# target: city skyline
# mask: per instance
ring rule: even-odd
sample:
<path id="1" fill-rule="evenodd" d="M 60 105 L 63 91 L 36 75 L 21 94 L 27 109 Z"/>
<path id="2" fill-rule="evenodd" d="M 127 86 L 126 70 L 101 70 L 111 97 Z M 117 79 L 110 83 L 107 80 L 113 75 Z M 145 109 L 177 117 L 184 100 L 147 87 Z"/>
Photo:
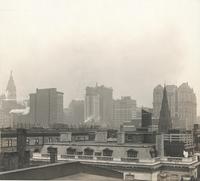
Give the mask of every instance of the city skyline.
<path id="1" fill-rule="evenodd" d="M 81 180 L 110 181 L 123 180 L 158 181 L 175 180 L 184 181 L 188 180 L 195 181 L 200 180 L 200 86 L 199 82 L 200 74 L 199 68 L 200 64 L 200 0 L 71 0 L 0 0 L 0 126 L 0 180 Z"/>
<path id="2" fill-rule="evenodd" d="M 70 103 L 66 104 L 64 103 L 66 102 L 63 102 L 64 108 L 68 108 L 71 102 L 71 101 L 75 100 L 80 101 L 84 101 L 85 97 L 84 97 L 86 93 L 86 91 L 85 89 L 84 95 L 81 96 L 83 97 L 77 98 L 79 99 L 73 98 L 70 100 L 67 101 Z M 25 97 L 20 99 L 19 97 L 19 99 L 17 98 L 18 101 L 20 101 L 24 102 L 25 100 L 29 100 L 31 94 L 32 94 L 30 91 L 26 97 L 25 99 Z M 119 100 L 121 97 L 121 100 L 124 96 L 124 95 L 120 95 L 117 97 L 113 97 L 113 101 Z M 1 92 L 0 93 L 1 96 L 3 96 L 7 94 L 7 88 L 6 86 L 6 90 Z M 41 88 L 36 88 L 36 90 L 39 89 L 50 89 L 53 87 L 45 87 Z M 13 71 L 10 71 L 10 75 L 12 78 L 12 81 L 14 81 L 13 77 L 12 77 L 13 75 Z M 154 97 L 152 100 L 152 105 L 149 105 L 149 107 L 153 108 L 154 106 L 153 107 Z M 173 86 L 177 87 L 177 85 L 170 85 L 164 84 L 164 86 L 167 85 L 165 86 L 170 86 L 174 87 Z M 139 107 L 137 108 L 142 107 L 145 105 L 143 104 L 141 105 L 136 105 Z M 198 113 L 198 103 L 197 106 L 197 116 L 199 116 Z M 94 88 L 96 86 L 99 86 L 97 82 L 96 81 L 96 85 L 94 86 L 93 84 Z M 186 83 L 187 85 L 188 83 L 189 82 L 185 82 L 180 85 L 180 86 Z M 153 94 L 153 98 L 154 96 L 154 88 L 152 92 Z M 157 86 L 162 86 L 162 84 L 158 84 Z M 125 95 L 125 98 L 126 96 L 130 97 L 130 95 Z M 108 87 L 112 89 L 111 85 L 110 87 L 109 85 Z M 10 77 L 8 82 L 9 84 L 10 79 Z M 88 87 L 87 85 L 85 88 L 86 89 Z M 99 85 L 102 86 L 104 87 L 104 85 Z M 194 90 L 194 93 L 196 96 L 195 92 Z M 53 88 L 57 89 L 56 87 Z M 194 89 L 192 88 L 191 88 L 192 90 Z M 15 90 L 16 92 L 18 91 L 16 90 Z M 134 99 L 137 100 L 137 98 Z M 115 91 L 114 89 L 113 92 Z M 133 98 L 132 95 L 131 97 Z M 198 96 L 197 99 L 198 101 Z"/>
<path id="3" fill-rule="evenodd" d="M 19 98 L 26 97 L 37 88 L 44 88 L 55 87 L 65 93 L 65 107 L 67 107 L 71 100 L 76 98 L 83 99 L 86 86 L 93 86 L 97 82 L 101 85 L 112 87 L 114 98 L 125 96 L 130 96 L 138 101 L 138 105 L 152 106 L 152 91 L 155 86 L 159 84 L 172 84 L 179 85 L 184 82 L 189 82 L 189 85 L 194 88 L 199 104 L 200 88 L 198 81 L 199 74 L 198 71 L 200 55 L 198 50 L 199 44 L 199 36 L 200 26 L 199 21 L 200 11 L 199 13 L 200 2 L 196 0 L 192 0 L 192 2 L 183 1 L 180 6 L 179 1 L 163 1 L 153 0 L 148 2 L 142 1 L 102 1 L 98 3 L 88 0 L 83 2 L 79 1 L 79 6 L 73 1 L 59 1 L 59 4 L 52 1 L 45 2 L 19 0 L 17 4 L 15 1 L 0 1 L 0 18 L 2 25 L 0 32 L 1 61 L 0 64 L 0 91 L 5 90 L 9 75 L 9 71 L 13 70 L 14 79 L 17 86 L 17 93 Z M 198 105 L 198 115 L 200 113 Z"/>

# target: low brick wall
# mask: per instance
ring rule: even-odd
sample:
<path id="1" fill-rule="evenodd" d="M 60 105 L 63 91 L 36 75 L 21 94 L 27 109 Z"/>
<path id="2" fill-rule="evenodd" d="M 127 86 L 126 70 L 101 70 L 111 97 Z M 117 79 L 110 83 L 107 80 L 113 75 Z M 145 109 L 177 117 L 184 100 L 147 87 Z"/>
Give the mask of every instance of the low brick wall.
<path id="1" fill-rule="evenodd" d="M 80 163 L 81 162 L 69 162 L 65 163 L 60 163 L 45 165 L 36 167 L 21 169 L 5 172 L 1 172 L 0 175 L 0 180 L 41 180 L 54 179 L 80 173 L 86 173 L 95 175 L 99 175 L 109 177 L 118 178 L 122 179 L 123 177 L 123 173 L 104 168 L 100 168 L 96 166 L 89 165 Z"/>

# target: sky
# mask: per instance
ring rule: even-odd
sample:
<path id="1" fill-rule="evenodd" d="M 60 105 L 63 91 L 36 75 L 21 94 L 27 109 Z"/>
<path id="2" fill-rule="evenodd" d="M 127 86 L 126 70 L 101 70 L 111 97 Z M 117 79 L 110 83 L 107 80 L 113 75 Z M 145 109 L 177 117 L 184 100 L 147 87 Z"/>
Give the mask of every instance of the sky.
<path id="1" fill-rule="evenodd" d="M 123 96 L 131 96 L 140 105 L 152 107 L 153 97 L 153 88 L 159 84 L 175 84 L 179 85 L 184 82 L 188 82 L 195 92 L 198 100 L 198 105 L 200 102 L 200 29 L 200 0 L 0 0 L 0 92 L 4 92 L 6 87 L 10 72 L 12 70 L 17 89 L 17 94 L 19 99 L 28 98 L 29 93 L 35 92 L 36 88 L 44 88 L 55 87 L 60 91 L 64 92 L 64 101 L 66 108 L 72 99 L 84 99 L 85 86 L 95 86 L 96 82 L 100 85 L 104 85 L 113 88 L 114 99 Z M 200 110 L 198 106 L 198 114 Z"/>

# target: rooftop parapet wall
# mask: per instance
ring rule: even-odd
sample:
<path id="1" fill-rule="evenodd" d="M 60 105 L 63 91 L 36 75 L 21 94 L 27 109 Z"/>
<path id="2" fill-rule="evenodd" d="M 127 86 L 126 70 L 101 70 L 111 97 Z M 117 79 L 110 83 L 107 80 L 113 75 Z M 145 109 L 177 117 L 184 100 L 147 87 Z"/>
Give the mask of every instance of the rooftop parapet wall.
<path id="1" fill-rule="evenodd" d="M 116 178 L 123 178 L 123 174 L 119 172 L 113 170 L 102 168 L 98 168 L 98 167 L 81 164 L 80 162 L 69 162 L 65 163 L 60 163 L 42 166 L 29 168 L 16 170 L 7 172 L 4 172 L 0 173 L 0 180 L 41 180 L 54 179 L 71 175 L 81 173 L 87 173 L 95 175 L 99 175 Z"/>

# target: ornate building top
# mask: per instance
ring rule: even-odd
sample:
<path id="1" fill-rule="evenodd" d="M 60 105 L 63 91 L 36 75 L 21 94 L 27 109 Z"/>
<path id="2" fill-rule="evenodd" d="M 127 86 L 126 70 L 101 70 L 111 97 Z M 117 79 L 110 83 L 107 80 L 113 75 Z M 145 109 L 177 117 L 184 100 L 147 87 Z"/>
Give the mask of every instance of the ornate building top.
<path id="1" fill-rule="evenodd" d="M 12 73 L 12 72 L 11 70 L 10 76 L 6 89 L 6 99 L 9 99 L 16 100 L 16 88 Z"/>

